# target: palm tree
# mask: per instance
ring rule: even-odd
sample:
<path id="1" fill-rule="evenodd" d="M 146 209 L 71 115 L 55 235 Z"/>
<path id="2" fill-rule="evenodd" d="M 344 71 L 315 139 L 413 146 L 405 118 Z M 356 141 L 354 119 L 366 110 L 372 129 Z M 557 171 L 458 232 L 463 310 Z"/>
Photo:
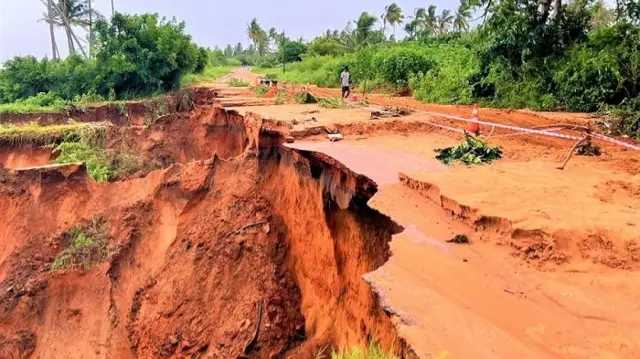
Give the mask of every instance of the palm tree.
<path id="1" fill-rule="evenodd" d="M 371 15 L 367 11 L 362 12 L 360 16 L 356 22 L 356 28 L 354 31 L 356 38 L 357 45 L 360 47 L 367 44 L 373 28 L 376 22 L 377 22 L 377 18 Z"/>
<path id="2" fill-rule="evenodd" d="M 58 57 L 58 50 L 55 38 L 54 26 L 53 22 L 49 21 L 48 20 L 49 27 L 50 37 L 52 49 L 52 59 L 57 61 Z M 47 12 L 44 17 L 45 19 L 49 19 L 53 18 L 53 6 L 52 1 L 54 0 L 47 0 Z"/>
<path id="3" fill-rule="evenodd" d="M 247 27 L 247 34 L 249 38 L 254 45 L 254 47 L 259 48 L 260 43 L 263 39 L 263 35 L 262 35 L 264 32 L 258 23 L 258 19 L 254 17 L 251 21 Z"/>
<path id="4" fill-rule="evenodd" d="M 427 12 L 424 16 L 423 20 L 426 28 L 427 29 L 432 33 L 435 33 L 437 29 L 438 25 L 438 16 L 436 15 L 437 7 L 434 5 L 430 5 L 428 8 Z"/>
<path id="5" fill-rule="evenodd" d="M 394 38 L 395 36 L 395 25 L 403 23 L 404 19 L 404 16 L 401 9 L 395 2 L 390 5 L 385 7 L 385 12 L 382 16 L 383 24 L 383 33 L 386 29 L 386 24 L 388 23 L 393 26 L 394 32 Z"/>
<path id="6" fill-rule="evenodd" d="M 77 45 L 84 54 L 84 50 L 81 45 L 73 30 L 74 26 L 80 27 L 86 30 L 92 30 L 92 25 L 95 19 L 102 19 L 103 17 L 99 12 L 91 8 L 90 0 L 60 0 L 56 3 L 51 0 L 50 3 L 54 11 L 50 14 L 49 12 L 45 13 L 43 20 L 51 25 L 64 28 L 67 38 L 70 53 L 75 54 L 76 50 L 75 45 Z M 41 0 L 44 4 L 48 6 L 48 4 Z"/>
<path id="7" fill-rule="evenodd" d="M 448 9 L 444 9 L 439 17 L 437 17 L 437 29 L 438 34 L 442 35 L 447 33 L 451 27 L 454 20 L 454 17 Z"/>
<path id="8" fill-rule="evenodd" d="M 471 11 L 469 5 L 464 1 L 460 3 L 460 4 L 456 12 L 455 17 L 453 21 L 453 29 L 460 32 L 469 30 L 469 22 L 471 18 Z"/>

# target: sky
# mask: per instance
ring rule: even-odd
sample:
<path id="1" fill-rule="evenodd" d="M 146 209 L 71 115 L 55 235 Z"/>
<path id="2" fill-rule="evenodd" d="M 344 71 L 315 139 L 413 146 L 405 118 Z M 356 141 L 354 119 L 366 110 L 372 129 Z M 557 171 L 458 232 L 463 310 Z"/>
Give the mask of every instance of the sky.
<path id="1" fill-rule="evenodd" d="M 246 33 L 247 25 L 255 16 L 264 30 L 274 27 L 280 31 L 284 30 L 289 38 L 303 38 L 308 41 L 329 29 L 343 29 L 348 21 L 357 19 L 363 11 L 367 11 L 379 17 L 385 8 L 393 0 L 323 0 L 319 1 L 289 0 L 114 0 L 116 11 L 127 13 L 138 13 L 153 12 L 185 22 L 187 31 L 199 45 L 212 48 L 218 46 L 222 48 L 228 44 L 249 43 Z M 40 0 L 0 0 L 0 63 L 16 55 L 33 55 L 37 57 L 51 56 L 51 50 L 48 25 L 39 21 L 46 9 Z M 407 16 L 417 7 L 426 7 L 432 3 L 440 9 L 449 8 L 454 11 L 458 4 L 458 0 L 433 0 L 429 2 L 418 0 L 395 0 Z M 111 14 L 111 0 L 92 0 L 93 7 L 106 16 Z M 63 31 L 57 31 L 56 36 L 61 55 L 67 53 L 65 37 Z M 398 27 L 398 37 L 402 34 Z M 378 25 L 382 26 L 381 20 Z"/>

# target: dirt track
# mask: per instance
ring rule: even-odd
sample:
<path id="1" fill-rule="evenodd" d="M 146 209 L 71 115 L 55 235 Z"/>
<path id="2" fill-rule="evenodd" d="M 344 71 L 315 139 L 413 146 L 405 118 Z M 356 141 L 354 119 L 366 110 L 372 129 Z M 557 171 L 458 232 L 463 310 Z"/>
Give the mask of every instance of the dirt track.
<path id="1" fill-rule="evenodd" d="M 370 121 L 368 109 L 325 110 L 313 105 L 270 105 L 270 99 L 255 99 L 248 89 L 228 88 L 224 82 L 232 76 L 255 82 L 255 75 L 241 69 L 215 83 L 217 103 L 232 110 L 202 106 L 191 112 L 168 116 L 148 127 L 118 127 L 108 135 L 109 147 L 126 146 L 142 154 L 148 170 L 114 183 L 96 183 L 78 166 L 19 169 L 47 163 L 47 154 L 36 148 L 1 148 L 0 159 L 5 167 L 17 170 L 0 173 L 0 254 L 0 358 L 126 358 L 130 357 L 313 358 L 322 348 L 365 343 L 372 338 L 408 357 L 493 358 L 636 358 L 640 354 L 637 280 L 639 263 L 640 155 L 605 145 L 606 154 L 599 158 L 575 157 L 564 172 L 555 169 L 572 143 L 531 136 L 497 137 L 490 142 L 503 147 L 506 158 L 486 167 L 446 167 L 433 159 L 433 149 L 457 143 L 460 135 L 433 127 L 428 123 L 454 124 L 418 113 L 399 118 Z M 107 222 L 109 243 L 107 259 L 89 270 L 51 271 L 52 262 L 65 245 L 63 232 L 99 217 Z M 537 126 L 560 122 L 585 123 L 590 119 L 575 114 L 538 114 L 481 109 L 493 119 L 521 126 Z M 342 131 L 346 139 L 333 144 L 312 128 L 320 126 Z M 417 105 L 425 109 L 463 116 L 466 108 Z M 457 234 L 469 235 L 471 245 L 456 245 L 444 242 Z M 374 96 L 373 104 L 411 104 L 415 102 Z M 294 144 L 281 144 L 288 134 L 298 138 Z M 314 89 L 326 95 L 334 90 Z"/>

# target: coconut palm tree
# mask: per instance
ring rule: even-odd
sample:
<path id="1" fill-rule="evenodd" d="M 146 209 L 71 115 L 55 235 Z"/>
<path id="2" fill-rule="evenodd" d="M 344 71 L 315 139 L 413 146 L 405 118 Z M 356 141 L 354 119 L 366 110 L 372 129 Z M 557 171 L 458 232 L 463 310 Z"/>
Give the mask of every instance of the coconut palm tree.
<path id="1" fill-rule="evenodd" d="M 64 28 L 67 38 L 70 54 L 76 54 L 76 43 L 80 48 L 84 54 L 82 47 L 73 30 L 73 27 L 80 27 L 91 32 L 93 21 L 104 18 L 100 13 L 91 7 L 90 0 L 58 0 L 56 3 L 52 0 L 48 4 L 41 0 L 47 7 L 51 6 L 54 11 L 45 13 L 42 20 L 54 26 L 60 27 Z"/>
<path id="2" fill-rule="evenodd" d="M 373 30 L 374 26 L 378 19 L 365 11 L 361 13 L 360 17 L 356 21 L 356 27 L 354 31 L 356 39 L 357 46 L 361 47 L 367 44 Z"/>
<path id="3" fill-rule="evenodd" d="M 455 17 L 453 21 L 453 27 L 454 31 L 458 31 L 460 32 L 469 30 L 469 22 L 471 18 L 471 11 L 469 5 L 464 1 L 460 3 L 460 4 L 455 14 Z"/>
<path id="4" fill-rule="evenodd" d="M 444 9 L 441 14 L 441 15 L 437 17 L 437 33 L 441 35 L 447 33 L 450 29 L 453 23 L 454 19 L 454 17 L 448 9 Z"/>
<path id="5" fill-rule="evenodd" d="M 387 23 L 393 27 L 394 33 L 395 38 L 395 26 L 398 24 L 402 24 L 404 20 L 404 16 L 400 7 L 396 3 L 392 3 L 391 5 L 385 7 L 385 12 L 382 16 L 383 24 L 383 32 L 385 32 Z"/>
<path id="6" fill-rule="evenodd" d="M 262 55 L 266 49 L 266 46 L 268 42 L 268 36 L 264 30 L 260 26 L 256 18 L 254 18 L 250 23 L 247 28 L 247 33 L 250 40 L 254 43 L 254 47 L 258 50 L 259 54 Z"/>
<path id="7" fill-rule="evenodd" d="M 430 5 L 427 10 L 425 15 L 424 16 L 423 20 L 425 25 L 426 30 L 427 29 L 432 33 L 436 33 L 436 31 L 438 27 L 438 17 L 436 13 L 438 8 L 434 5 Z"/>
<path id="8" fill-rule="evenodd" d="M 50 38 L 52 49 L 52 59 L 56 61 L 59 57 L 58 50 L 55 38 L 54 24 L 50 21 L 48 21 L 49 27 Z M 52 1 L 54 0 L 47 0 L 47 13 L 46 13 L 44 18 L 49 19 L 53 18 L 53 6 Z"/>

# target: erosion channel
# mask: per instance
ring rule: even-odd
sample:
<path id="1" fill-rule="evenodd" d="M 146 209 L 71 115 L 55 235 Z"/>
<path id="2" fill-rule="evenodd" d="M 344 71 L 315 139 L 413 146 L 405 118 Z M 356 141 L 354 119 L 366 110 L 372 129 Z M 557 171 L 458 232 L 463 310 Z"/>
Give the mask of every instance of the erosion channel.
<path id="1" fill-rule="evenodd" d="M 311 358 L 323 350 L 375 341 L 403 356 L 410 356 L 389 317 L 362 276 L 381 266 L 390 257 L 389 240 L 403 229 L 391 219 L 366 205 L 377 189 L 375 183 L 322 154 L 285 148 L 275 123 L 211 107 L 201 107 L 190 113 L 170 116 L 148 127 L 118 127 L 109 131 L 107 142 L 112 147 L 126 142 L 151 165 L 147 172 L 114 182 L 96 182 L 89 178 L 84 165 L 64 165 L 0 170 L 0 358 Z"/>

